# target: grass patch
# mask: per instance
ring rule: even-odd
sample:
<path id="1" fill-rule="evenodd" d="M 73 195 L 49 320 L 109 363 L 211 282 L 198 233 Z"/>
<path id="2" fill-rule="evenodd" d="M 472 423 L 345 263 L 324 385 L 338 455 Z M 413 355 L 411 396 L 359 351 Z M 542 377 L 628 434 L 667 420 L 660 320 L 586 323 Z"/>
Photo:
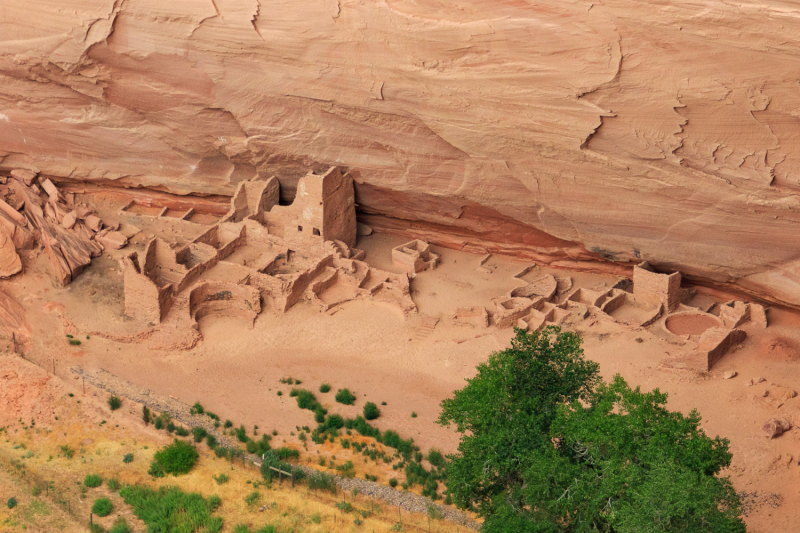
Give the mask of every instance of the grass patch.
<path id="1" fill-rule="evenodd" d="M 84 481 L 84 485 L 89 488 L 94 488 L 99 487 L 102 483 L 102 478 L 98 475 L 94 474 L 90 474 L 85 476 Z"/>
<path id="2" fill-rule="evenodd" d="M 320 394 L 321 393 L 326 393 L 330 392 L 331 388 L 331 385 L 327 383 L 322 383 L 319 389 Z"/>
<path id="3" fill-rule="evenodd" d="M 168 533 L 172 532 L 189 533 L 205 528 L 208 533 L 218 533 L 222 528 L 222 518 L 210 516 L 213 511 L 209 502 L 198 493 L 185 493 L 176 487 L 162 487 L 157 491 L 145 486 L 134 485 L 125 487 L 119 492 L 125 503 L 131 506 L 137 517 L 144 521 L 148 528 L 148 533 Z"/>

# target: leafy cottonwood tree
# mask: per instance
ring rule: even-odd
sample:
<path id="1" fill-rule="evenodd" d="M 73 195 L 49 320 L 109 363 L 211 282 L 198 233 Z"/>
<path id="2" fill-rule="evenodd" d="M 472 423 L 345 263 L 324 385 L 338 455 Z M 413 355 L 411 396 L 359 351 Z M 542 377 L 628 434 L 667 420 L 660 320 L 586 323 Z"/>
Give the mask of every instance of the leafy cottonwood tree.
<path id="1" fill-rule="evenodd" d="M 666 410 L 667 395 L 656 390 L 647 394 L 630 388 L 619 375 L 608 385 L 600 380 L 597 363 L 584 360 L 580 336 L 550 327 L 537 334 L 517 330 L 510 349 L 493 354 L 467 386 L 442 403 L 441 425 L 453 424 L 462 435 L 458 453 L 451 457 L 447 486 L 457 506 L 477 511 L 485 520 L 482 531 L 489 533 L 601 532 L 638 533 L 679 532 L 745 532 L 740 503 L 728 479 L 717 475 L 731 460 L 727 439 L 709 438 L 699 426 L 701 418 L 695 410 L 688 416 Z"/>

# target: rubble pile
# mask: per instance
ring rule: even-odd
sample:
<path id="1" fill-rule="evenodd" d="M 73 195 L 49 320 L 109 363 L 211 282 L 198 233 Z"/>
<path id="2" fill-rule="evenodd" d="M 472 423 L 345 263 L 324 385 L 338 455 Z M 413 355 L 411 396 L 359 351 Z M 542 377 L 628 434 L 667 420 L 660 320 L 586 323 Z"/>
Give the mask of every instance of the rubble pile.
<path id="1" fill-rule="evenodd" d="M 89 265 L 93 257 L 99 256 L 105 248 L 119 249 L 127 245 L 127 238 L 118 231 L 120 224 L 101 220 L 88 205 L 81 203 L 76 204 L 74 193 L 62 194 L 50 180 L 28 170 L 12 170 L 9 177 L 0 177 L 0 277 L 6 278 L 22 271 L 22 263 L 17 252 L 33 248 L 37 242 L 43 246 L 51 261 L 53 279 L 61 286 L 69 284 Z"/>

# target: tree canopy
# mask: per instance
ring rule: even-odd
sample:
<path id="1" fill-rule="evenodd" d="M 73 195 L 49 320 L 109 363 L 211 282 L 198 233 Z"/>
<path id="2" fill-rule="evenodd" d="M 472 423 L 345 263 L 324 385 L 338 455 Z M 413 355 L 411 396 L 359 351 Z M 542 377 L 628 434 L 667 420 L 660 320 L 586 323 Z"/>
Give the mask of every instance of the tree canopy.
<path id="1" fill-rule="evenodd" d="M 666 409 L 667 395 L 656 389 L 650 392 L 633 389 L 618 375 L 609 384 L 600 380 L 598 363 L 584 360 L 580 336 L 552 327 L 530 334 L 518 329 L 509 349 L 492 354 L 465 387 L 443 402 L 439 423 L 454 426 L 462 434 L 458 452 L 451 457 L 447 487 L 457 506 L 475 511 L 485 518 L 483 530 L 488 533 L 600 532 L 639 533 L 678 532 L 745 532 L 740 502 L 729 480 L 718 473 L 732 461 L 727 439 L 708 437 L 700 427 L 701 416 L 694 410 L 688 416 Z"/>

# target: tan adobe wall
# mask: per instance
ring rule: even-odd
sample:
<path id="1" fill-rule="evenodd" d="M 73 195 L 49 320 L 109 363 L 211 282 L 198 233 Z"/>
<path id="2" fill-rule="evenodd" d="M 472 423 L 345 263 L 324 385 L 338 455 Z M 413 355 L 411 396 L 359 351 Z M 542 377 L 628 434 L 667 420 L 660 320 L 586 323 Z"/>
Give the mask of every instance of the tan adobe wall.
<path id="1" fill-rule="evenodd" d="M 646 261 L 635 267 L 633 273 L 634 295 L 637 302 L 647 307 L 655 307 L 659 304 L 663 304 L 668 311 L 674 311 L 680 303 L 680 294 L 681 274 L 677 272 L 670 274 L 666 274 L 654 272 Z"/>
<path id="2" fill-rule="evenodd" d="M 167 314 L 172 304 L 173 288 L 171 284 L 160 288 L 150 279 L 139 271 L 138 254 L 134 253 L 123 259 L 125 312 L 127 316 L 153 324 L 158 324 Z"/>

